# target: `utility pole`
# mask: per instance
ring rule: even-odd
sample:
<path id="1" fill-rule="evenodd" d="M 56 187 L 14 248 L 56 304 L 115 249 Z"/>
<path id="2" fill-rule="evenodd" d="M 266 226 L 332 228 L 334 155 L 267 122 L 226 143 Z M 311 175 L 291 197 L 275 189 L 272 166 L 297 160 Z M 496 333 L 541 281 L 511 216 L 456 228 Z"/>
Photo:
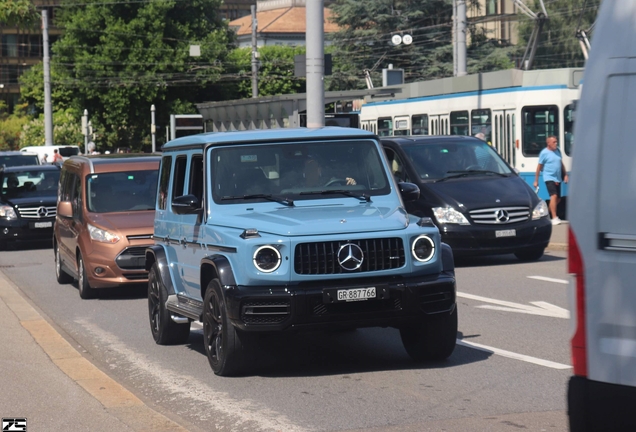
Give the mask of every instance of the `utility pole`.
<path id="1" fill-rule="evenodd" d="M 153 103 L 151 106 L 151 131 L 152 153 L 155 153 L 156 149 L 156 136 L 155 111 L 155 106 Z"/>
<path id="2" fill-rule="evenodd" d="M 42 23 L 43 45 L 43 69 L 44 91 L 44 115 L 45 137 L 45 145 L 49 146 L 54 144 L 53 137 L 52 109 L 50 83 L 50 63 L 49 50 L 48 27 L 48 20 L 47 9 L 42 9 Z"/>
<path id="3" fill-rule="evenodd" d="M 252 98 L 258 98 L 258 62 L 257 39 L 257 27 L 258 25 L 257 20 L 256 9 L 256 5 L 251 5 L 252 29 L 252 56 L 251 60 L 252 72 Z"/>
<path id="4" fill-rule="evenodd" d="M 325 123 L 324 92 L 324 4 L 323 0 L 311 0 L 306 2 L 306 75 L 307 97 L 307 128 L 313 128 L 323 127 Z"/>
<path id="5" fill-rule="evenodd" d="M 86 108 L 81 119 L 82 128 L 82 132 L 84 135 L 84 145 L 85 143 L 84 151 L 85 155 L 88 151 L 88 133 L 89 127 L 88 116 L 88 112 Z"/>
<path id="6" fill-rule="evenodd" d="M 455 65 L 456 63 L 455 74 L 457 76 L 465 76 L 467 73 L 466 40 L 466 0 L 454 0 L 455 20 L 455 39 L 454 52 L 456 55 Z"/>

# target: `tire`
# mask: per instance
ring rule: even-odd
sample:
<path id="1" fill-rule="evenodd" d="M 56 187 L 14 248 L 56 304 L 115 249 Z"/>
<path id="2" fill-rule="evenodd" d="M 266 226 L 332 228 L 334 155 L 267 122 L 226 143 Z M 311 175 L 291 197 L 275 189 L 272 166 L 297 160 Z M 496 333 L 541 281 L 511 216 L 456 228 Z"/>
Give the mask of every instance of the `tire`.
<path id="1" fill-rule="evenodd" d="M 536 248 L 534 249 L 530 249 L 519 251 L 514 253 L 517 258 L 522 261 L 537 261 L 543 256 L 545 248 Z"/>
<path id="2" fill-rule="evenodd" d="M 91 299 L 96 298 L 98 293 L 97 290 L 90 287 L 86 273 L 86 270 L 81 252 L 78 257 L 77 266 L 78 264 L 78 284 L 79 294 L 82 299 Z"/>
<path id="3" fill-rule="evenodd" d="M 446 359 L 453 353 L 456 343 L 458 320 L 457 306 L 452 313 L 429 317 L 426 321 L 408 326 L 400 329 L 400 334 L 404 347 L 411 358 L 416 361 L 438 361 Z"/>
<path id="4" fill-rule="evenodd" d="M 55 267 L 56 279 L 59 284 L 68 284 L 72 282 L 73 278 L 67 273 L 62 269 L 61 263 L 61 259 L 58 244 L 54 242 L 54 253 Z"/>
<path id="5" fill-rule="evenodd" d="M 170 345 L 183 344 L 188 341 L 190 333 L 190 322 L 183 324 L 178 324 L 171 319 L 171 313 L 166 309 L 165 305 L 168 297 L 167 290 L 161 280 L 156 262 L 150 270 L 148 280 L 148 307 L 150 326 L 153 338 L 158 345 Z"/>
<path id="6" fill-rule="evenodd" d="M 230 322 L 227 316 L 226 307 L 218 279 L 214 279 L 209 283 L 204 297 L 203 316 L 203 328 L 205 349 L 210 366 L 216 375 L 223 376 L 232 376 L 239 375 L 247 369 L 249 356 L 246 345 L 247 334 L 236 329 Z"/>

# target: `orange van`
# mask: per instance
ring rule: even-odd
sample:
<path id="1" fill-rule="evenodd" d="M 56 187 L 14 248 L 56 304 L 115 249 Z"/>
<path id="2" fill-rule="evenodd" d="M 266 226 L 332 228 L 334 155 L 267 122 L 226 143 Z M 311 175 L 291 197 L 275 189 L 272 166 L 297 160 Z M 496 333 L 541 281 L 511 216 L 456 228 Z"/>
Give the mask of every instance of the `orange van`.
<path id="1" fill-rule="evenodd" d="M 64 162 L 61 173 L 53 242 L 57 283 L 64 284 L 77 280 L 80 297 L 84 299 L 97 297 L 100 289 L 132 284 L 147 283 L 148 273 L 145 269 L 145 248 L 153 243 L 153 229 L 158 171 L 160 157 L 155 155 L 133 154 L 74 156 Z"/>

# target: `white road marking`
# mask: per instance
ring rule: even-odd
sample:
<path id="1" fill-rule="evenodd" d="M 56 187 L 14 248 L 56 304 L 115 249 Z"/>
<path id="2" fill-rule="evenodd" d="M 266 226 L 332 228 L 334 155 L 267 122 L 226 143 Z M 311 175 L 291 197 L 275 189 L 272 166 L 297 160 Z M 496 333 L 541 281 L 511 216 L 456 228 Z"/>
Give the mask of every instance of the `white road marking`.
<path id="1" fill-rule="evenodd" d="M 480 305 L 475 307 L 486 309 L 528 314 L 535 315 L 558 318 L 569 319 L 570 314 L 568 310 L 546 302 L 540 301 L 531 302 L 533 306 L 517 303 L 489 298 L 466 293 L 457 292 L 457 296 L 460 297 L 492 304 L 498 306 L 486 305 Z"/>
<path id="2" fill-rule="evenodd" d="M 527 276 L 528 278 L 538 280 L 556 283 L 563 284 L 569 284 L 569 281 L 567 280 L 552 278 L 540 276 Z"/>
<path id="3" fill-rule="evenodd" d="M 550 368 L 563 370 L 572 368 L 570 367 L 572 366 L 534 357 L 516 353 L 509 351 L 463 340 L 457 339 L 456 344 L 479 350 L 496 354 L 501 356 L 518 360 Z"/>

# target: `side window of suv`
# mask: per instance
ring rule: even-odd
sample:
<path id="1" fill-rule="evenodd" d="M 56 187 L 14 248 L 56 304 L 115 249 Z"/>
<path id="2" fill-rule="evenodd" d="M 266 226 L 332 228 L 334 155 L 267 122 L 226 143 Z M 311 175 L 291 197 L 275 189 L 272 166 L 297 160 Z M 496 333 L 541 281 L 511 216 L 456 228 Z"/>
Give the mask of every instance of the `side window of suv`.
<path id="1" fill-rule="evenodd" d="M 409 182 L 409 179 L 405 171 L 404 165 L 399 155 L 391 149 L 386 147 L 384 149 L 388 159 L 391 171 L 397 181 L 405 182 Z"/>
<path id="2" fill-rule="evenodd" d="M 167 198 L 169 186 L 170 174 L 171 167 L 172 163 L 172 156 L 163 156 L 161 164 L 161 169 L 159 185 L 158 202 L 158 208 L 161 210 L 165 210 L 167 206 Z"/>
<path id="3" fill-rule="evenodd" d="M 172 200 L 180 196 L 184 196 L 184 190 L 186 174 L 187 159 L 186 156 L 179 156 L 176 160 L 174 173 L 173 175 Z"/>
<path id="4" fill-rule="evenodd" d="M 189 180 L 189 189 L 188 193 L 196 196 L 200 203 L 202 204 L 203 196 L 203 185 L 204 181 L 203 170 L 203 159 L 202 155 L 193 155 L 191 160 L 191 164 Z"/>

